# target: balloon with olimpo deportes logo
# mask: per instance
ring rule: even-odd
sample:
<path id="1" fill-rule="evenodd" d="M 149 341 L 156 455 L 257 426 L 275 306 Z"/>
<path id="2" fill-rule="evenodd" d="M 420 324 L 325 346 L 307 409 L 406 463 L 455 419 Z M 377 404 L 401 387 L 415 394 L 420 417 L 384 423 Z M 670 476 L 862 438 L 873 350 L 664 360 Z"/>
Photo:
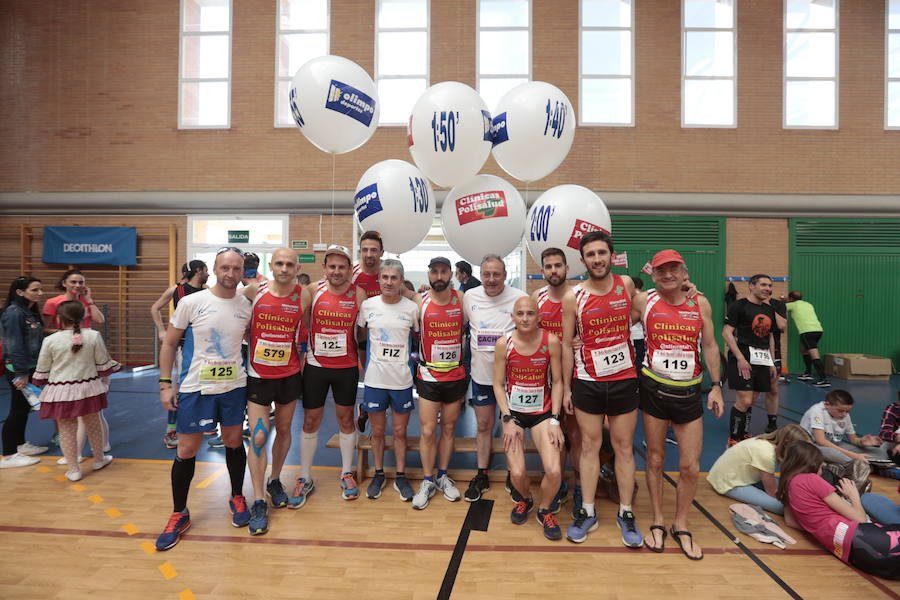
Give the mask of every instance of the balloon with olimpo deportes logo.
<path id="1" fill-rule="evenodd" d="M 513 177 L 525 182 L 533 182 L 550 174 L 562 163 L 572 146 L 576 124 L 574 110 L 567 96 L 556 87 L 546 82 L 534 81 L 518 85 L 505 94 L 499 102 L 492 119 L 493 156 L 500 167 Z"/>
<path id="2" fill-rule="evenodd" d="M 416 247 L 426 236 L 433 222 L 435 210 L 435 200 L 431 186 L 419 169 L 405 161 L 393 159 L 376 163 L 364 173 L 357 184 L 354 203 L 356 217 L 362 230 L 376 230 L 381 234 L 384 250 L 398 254 L 406 252 Z"/>
<path id="3" fill-rule="evenodd" d="M 294 75 L 289 92 L 289 104 L 293 119 L 304 136 L 314 145 L 327 153 L 338 154 L 349 152 L 363 145 L 373 134 L 378 126 L 379 110 L 376 87 L 371 77 L 357 64 L 341 56 L 325 55 L 307 61 Z"/>
<path id="4" fill-rule="evenodd" d="M 441 215 L 444 236 L 454 251 L 470 263 L 479 264 L 486 254 L 505 256 L 514 250 L 522 240 L 525 224 L 525 204 L 517 190 L 508 182 L 496 176 L 481 174 L 450 190 L 443 203 Z"/>
<path id="5" fill-rule="evenodd" d="M 526 245 L 536 264 L 541 265 L 541 254 L 546 248 L 555 247 L 563 250 L 572 275 L 584 270 L 580 257 L 580 240 L 587 233 L 598 230 L 612 232 L 611 219 L 608 211 L 602 199 L 592 191 L 579 185 L 566 184 L 551 188 L 540 195 L 530 209 L 527 218 Z"/>
<path id="6" fill-rule="evenodd" d="M 440 187 L 450 187 L 463 183 L 476 175 L 485 163 L 492 146 L 490 113 L 480 95 L 469 86 L 458 82 L 442 82 L 428 88 L 419 98 L 413 108 L 409 123 L 408 134 L 409 149 L 415 163 L 430 180 Z"/>

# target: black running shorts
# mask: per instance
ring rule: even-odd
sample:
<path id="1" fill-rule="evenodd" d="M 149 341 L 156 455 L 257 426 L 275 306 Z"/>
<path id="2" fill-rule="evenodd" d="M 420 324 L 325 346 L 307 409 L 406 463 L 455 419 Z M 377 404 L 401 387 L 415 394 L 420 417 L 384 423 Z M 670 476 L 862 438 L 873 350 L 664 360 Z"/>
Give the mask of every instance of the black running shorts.
<path id="1" fill-rule="evenodd" d="M 625 414 L 637 409 L 639 404 L 638 382 L 637 377 L 614 381 L 586 381 L 574 378 L 571 385 L 572 400 L 575 407 L 584 412 L 597 415 L 603 414 L 613 416 Z"/>
<path id="2" fill-rule="evenodd" d="M 303 382 L 302 376 L 300 372 L 284 378 L 266 379 L 247 376 L 247 401 L 266 406 L 271 406 L 272 402 L 283 405 L 299 400 L 302 396 Z"/>
<path id="3" fill-rule="evenodd" d="M 430 382 L 421 380 L 417 377 L 415 380 L 416 391 L 420 399 L 443 403 L 452 403 L 465 398 L 469 385 L 469 378 L 465 377 L 457 381 L 445 382 Z"/>
<path id="4" fill-rule="evenodd" d="M 335 403 L 342 406 L 351 406 L 355 405 L 358 388 L 359 374 L 359 367 L 354 367 L 339 369 L 320 367 L 308 364 L 304 367 L 303 380 L 303 388 L 302 403 L 304 409 L 316 409 L 324 406 L 329 389 L 331 390 Z"/>

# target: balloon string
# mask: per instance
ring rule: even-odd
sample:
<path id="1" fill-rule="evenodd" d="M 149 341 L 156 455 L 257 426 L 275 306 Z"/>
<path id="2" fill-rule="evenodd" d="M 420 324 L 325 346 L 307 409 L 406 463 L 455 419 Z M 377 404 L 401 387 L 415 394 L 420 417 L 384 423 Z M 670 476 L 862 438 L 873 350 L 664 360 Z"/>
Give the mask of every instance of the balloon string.
<path id="1" fill-rule="evenodd" d="M 335 183 L 336 155 L 332 152 L 332 173 L 331 216 L 331 243 L 335 243 L 334 220 L 335 222 Z"/>

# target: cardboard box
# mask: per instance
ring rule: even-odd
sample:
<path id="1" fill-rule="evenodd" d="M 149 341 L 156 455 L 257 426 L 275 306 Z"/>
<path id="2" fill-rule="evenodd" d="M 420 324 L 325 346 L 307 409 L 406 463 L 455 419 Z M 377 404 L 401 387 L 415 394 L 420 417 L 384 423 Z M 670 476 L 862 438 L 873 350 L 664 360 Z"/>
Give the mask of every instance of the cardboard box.
<path id="1" fill-rule="evenodd" d="M 893 371 L 892 361 L 887 358 L 863 354 L 827 354 L 825 358 L 825 370 L 827 375 L 844 379 L 855 380 L 884 381 L 888 380 Z"/>

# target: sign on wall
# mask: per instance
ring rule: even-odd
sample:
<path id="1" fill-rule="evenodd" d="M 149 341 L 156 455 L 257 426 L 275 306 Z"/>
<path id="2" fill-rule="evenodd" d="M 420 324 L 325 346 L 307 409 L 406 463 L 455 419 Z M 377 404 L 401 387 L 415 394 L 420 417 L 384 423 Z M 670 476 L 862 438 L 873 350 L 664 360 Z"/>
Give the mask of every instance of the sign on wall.
<path id="1" fill-rule="evenodd" d="M 73 264 L 100 264 L 126 266 L 137 264 L 136 257 L 137 236 L 135 227 L 107 227 L 51 226 L 43 228 L 44 235 L 42 259 L 44 263 Z"/>
<path id="2" fill-rule="evenodd" d="M 241 243 L 249 243 L 249 230 L 228 230 L 227 235 L 228 242 L 226 242 L 230 244 Z"/>

